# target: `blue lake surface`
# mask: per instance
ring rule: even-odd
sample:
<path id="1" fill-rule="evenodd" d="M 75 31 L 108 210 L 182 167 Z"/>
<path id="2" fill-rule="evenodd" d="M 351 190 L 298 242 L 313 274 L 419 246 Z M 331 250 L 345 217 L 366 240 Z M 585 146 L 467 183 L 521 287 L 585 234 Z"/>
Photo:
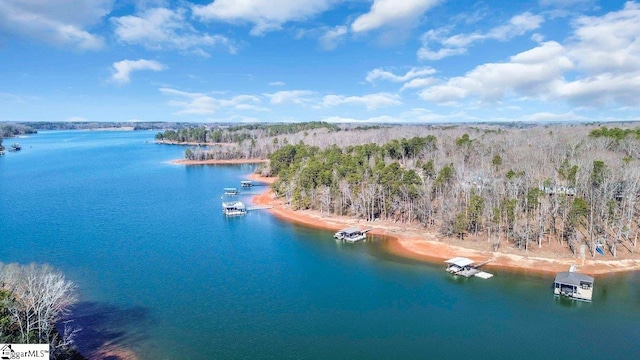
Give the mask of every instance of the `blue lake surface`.
<path id="1" fill-rule="evenodd" d="M 45 131 L 19 140 L 24 150 L 0 158 L 0 262 L 50 263 L 77 283 L 81 301 L 73 313 L 74 323 L 82 328 L 77 344 L 85 354 L 108 342 L 133 351 L 142 359 L 334 359 L 501 358 L 636 359 L 640 357 L 640 273 L 631 273 L 596 277 L 593 303 L 577 303 L 552 296 L 552 276 L 520 274 L 492 269 L 495 278 L 459 280 L 447 275 L 440 264 L 425 264 L 387 254 L 384 239 L 351 245 L 334 242 L 330 233 L 283 222 L 260 210 L 239 218 L 226 218 L 221 214 L 220 199 L 223 187 L 239 187 L 239 181 L 254 169 L 251 165 L 225 166 L 174 166 L 170 161 L 183 156 L 183 147 L 153 144 L 154 132 Z"/>

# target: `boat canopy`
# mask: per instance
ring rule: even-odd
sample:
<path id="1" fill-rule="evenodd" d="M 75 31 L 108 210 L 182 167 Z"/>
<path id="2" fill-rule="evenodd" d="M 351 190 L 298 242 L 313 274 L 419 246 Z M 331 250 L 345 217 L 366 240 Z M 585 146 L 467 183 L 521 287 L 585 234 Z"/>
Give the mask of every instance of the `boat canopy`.
<path id="1" fill-rule="evenodd" d="M 580 286 L 584 283 L 593 284 L 594 278 L 584 274 L 573 272 L 559 272 L 556 276 L 554 282 L 560 284 L 575 286 Z"/>
<path id="2" fill-rule="evenodd" d="M 470 259 L 462 257 L 456 257 L 445 261 L 445 263 L 452 265 L 455 265 L 459 267 L 465 267 L 470 265 L 474 263 L 474 261 Z"/>
<path id="3" fill-rule="evenodd" d="M 237 202 L 232 202 L 224 203 L 222 204 L 223 208 L 228 209 L 233 209 L 244 210 L 245 208 L 245 204 L 239 201 Z"/>
<path id="4" fill-rule="evenodd" d="M 363 230 L 358 227 L 350 227 L 338 231 L 338 233 L 341 233 L 347 235 L 351 235 L 358 234 L 363 232 Z"/>

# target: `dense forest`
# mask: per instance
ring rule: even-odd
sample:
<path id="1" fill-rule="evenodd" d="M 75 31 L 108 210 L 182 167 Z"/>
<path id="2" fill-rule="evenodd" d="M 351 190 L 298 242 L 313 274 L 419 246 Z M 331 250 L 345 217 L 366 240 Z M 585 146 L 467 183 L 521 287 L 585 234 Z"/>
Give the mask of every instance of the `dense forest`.
<path id="1" fill-rule="evenodd" d="M 424 135 L 361 143 L 336 142 L 328 146 L 314 146 L 304 142 L 279 144 L 269 157 L 271 166 L 264 173 L 280 177 L 272 188 L 295 209 L 313 209 L 325 213 L 353 216 L 369 221 L 382 220 L 421 224 L 426 227 L 438 229 L 443 235 L 469 239 L 485 239 L 492 243 L 496 251 L 504 242 L 527 252 L 532 245 L 540 247 L 553 241 L 568 247 L 574 255 L 578 255 L 581 244 L 585 244 L 591 255 L 595 257 L 597 246 L 617 258 L 620 252 L 632 253 L 636 247 L 638 228 L 637 215 L 640 190 L 640 148 L 639 129 L 575 126 L 539 127 L 530 129 L 474 128 L 423 129 Z M 408 135 L 420 132 L 415 128 L 395 129 Z"/>
<path id="2" fill-rule="evenodd" d="M 321 123 L 305 123 L 272 131 L 264 124 L 206 131 L 202 128 L 180 130 L 183 142 L 200 133 L 207 144 L 215 137 L 216 144 L 187 149 L 184 157 L 195 160 L 252 158 L 270 158 L 270 166 L 261 170 L 263 174 L 280 178 L 273 187 L 277 195 L 296 209 L 313 209 L 323 213 L 352 216 L 369 221 L 384 220 L 418 224 L 438 230 L 444 235 L 472 241 L 489 240 L 495 250 L 506 243 L 524 251 L 552 243 L 567 247 L 574 255 L 579 255 L 582 243 L 593 257 L 598 248 L 616 257 L 623 253 L 633 253 L 636 247 L 638 228 L 637 214 L 640 191 L 640 128 L 576 124 L 513 126 L 481 125 L 399 126 L 376 126 L 332 125 Z"/>

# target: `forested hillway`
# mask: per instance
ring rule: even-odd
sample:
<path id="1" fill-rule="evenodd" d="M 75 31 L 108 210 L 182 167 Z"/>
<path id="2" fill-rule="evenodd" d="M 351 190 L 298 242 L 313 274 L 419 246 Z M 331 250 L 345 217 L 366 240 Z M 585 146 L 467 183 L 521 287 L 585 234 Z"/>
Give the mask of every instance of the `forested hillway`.
<path id="1" fill-rule="evenodd" d="M 596 248 L 604 250 L 608 257 L 622 258 L 635 256 L 638 228 L 637 219 L 640 171 L 640 127 L 610 128 L 594 125 L 569 125 L 537 126 L 525 129 L 480 125 L 476 126 L 389 126 L 370 128 L 331 129 L 325 127 L 271 136 L 265 132 L 230 145 L 187 150 L 191 159 L 269 157 L 270 165 L 261 172 L 279 178 L 273 187 L 276 194 L 296 209 L 312 209 L 327 214 L 351 216 L 369 221 L 390 220 L 401 223 L 411 223 L 438 230 L 442 235 L 470 241 L 489 242 L 494 251 L 508 245 L 526 252 L 539 248 L 561 245 L 566 253 L 578 256 L 582 244 L 586 244 L 587 255 L 596 256 Z"/>

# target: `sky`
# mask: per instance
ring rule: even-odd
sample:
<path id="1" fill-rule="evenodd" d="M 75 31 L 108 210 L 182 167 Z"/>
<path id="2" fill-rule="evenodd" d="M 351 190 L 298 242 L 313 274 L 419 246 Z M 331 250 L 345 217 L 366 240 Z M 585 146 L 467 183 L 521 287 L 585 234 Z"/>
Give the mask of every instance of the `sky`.
<path id="1" fill-rule="evenodd" d="M 588 0 L 471 1 L 467 0 L 219 0 L 186 1 L 131 0 L 0 0 L 0 121 L 80 121 L 277 122 L 303 121 L 404 123 L 552 121 L 623 121 L 640 119 L 640 1 Z"/>

